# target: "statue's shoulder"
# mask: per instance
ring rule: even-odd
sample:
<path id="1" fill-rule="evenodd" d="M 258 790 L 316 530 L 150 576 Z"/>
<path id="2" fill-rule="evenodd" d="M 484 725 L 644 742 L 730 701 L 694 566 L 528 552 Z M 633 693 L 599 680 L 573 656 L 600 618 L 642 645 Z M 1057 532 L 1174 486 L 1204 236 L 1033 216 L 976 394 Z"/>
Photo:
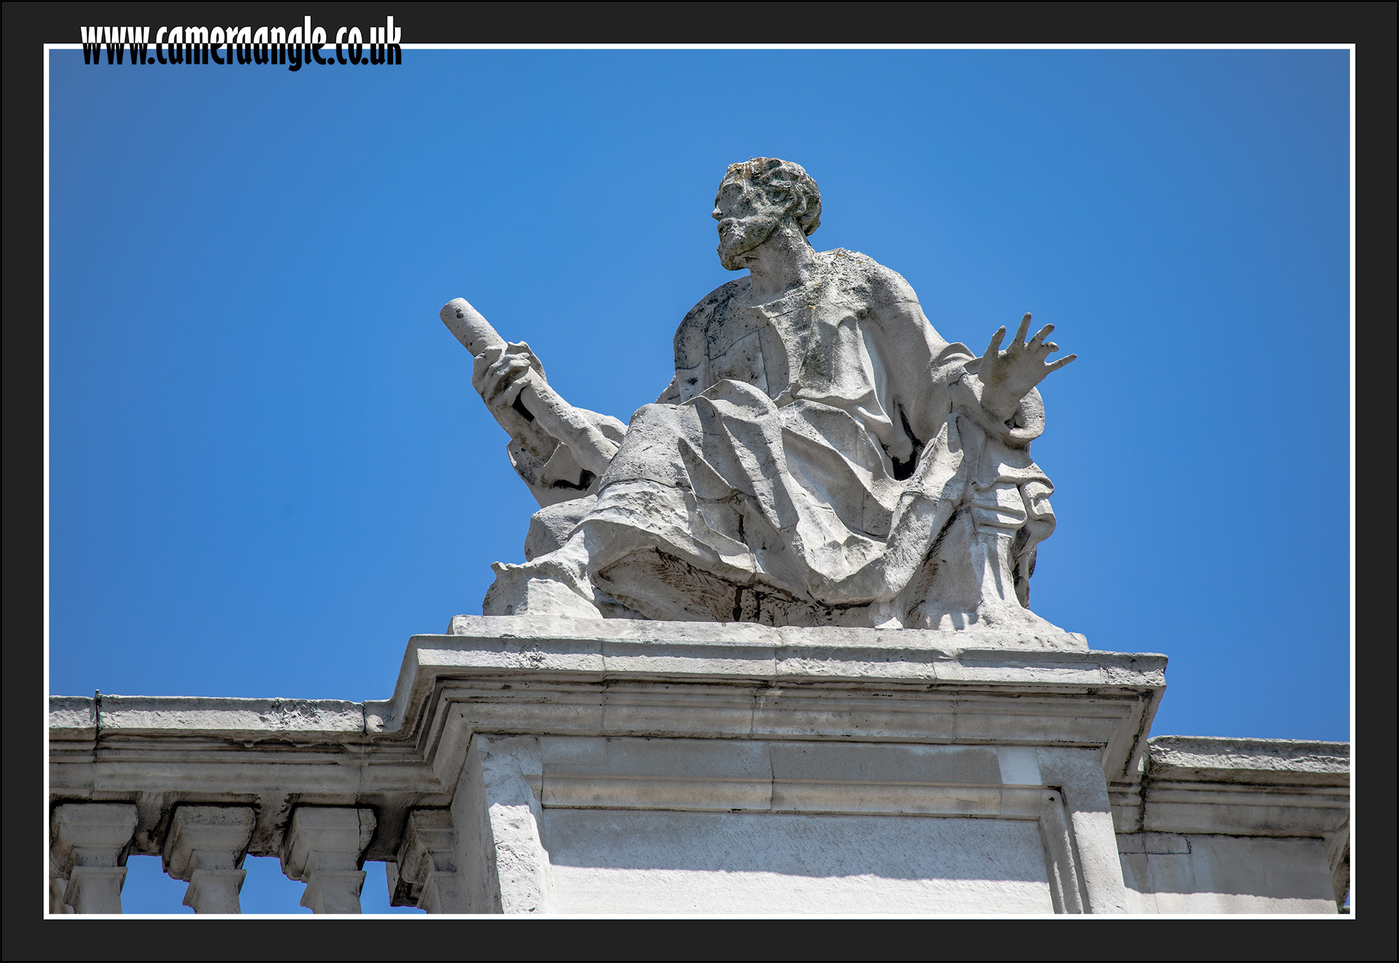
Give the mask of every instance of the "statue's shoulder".
<path id="1" fill-rule="evenodd" d="M 744 276 L 725 283 L 712 291 L 698 302 L 685 315 L 675 333 L 674 346 L 677 370 L 683 370 L 696 366 L 705 355 L 706 329 L 716 313 L 721 313 L 727 304 L 736 298 L 746 297 L 751 287 L 749 278 Z"/>
<path id="2" fill-rule="evenodd" d="M 687 322 L 695 319 L 708 318 L 723 305 L 734 298 L 747 295 L 751 288 L 750 278 L 746 275 L 734 279 L 713 290 L 691 308 L 682 321 L 682 326 Z"/>
<path id="3" fill-rule="evenodd" d="M 908 282 L 896 271 L 881 264 L 862 252 L 836 249 L 818 254 L 828 273 L 838 279 L 841 289 L 846 295 L 875 309 L 917 303 L 917 297 Z"/>

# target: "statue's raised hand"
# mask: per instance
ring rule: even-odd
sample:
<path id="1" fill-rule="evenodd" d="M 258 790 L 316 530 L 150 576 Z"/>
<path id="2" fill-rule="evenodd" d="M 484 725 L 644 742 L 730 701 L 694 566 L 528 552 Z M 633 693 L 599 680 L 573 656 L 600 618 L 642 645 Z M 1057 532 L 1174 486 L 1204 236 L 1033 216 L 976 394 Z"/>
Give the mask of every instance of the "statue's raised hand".
<path id="1" fill-rule="evenodd" d="M 1027 344 L 1026 339 L 1032 315 L 1025 313 L 1013 342 L 1004 350 L 1000 348 L 1007 329 L 1003 326 L 994 334 L 982 359 L 977 375 L 983 386 L 981 399 L 983 407 L 1002 420 L 1014 413 L 1022 398 L 1050 373 L 1074 361 L 1077 355 L 1071 354 L 1051 363 L 1046 360 L 1049 354 L 1059 350 L 1058 344 L 1044 340 L 1053 330 L 1053 324 L 1046 324 Z"/>

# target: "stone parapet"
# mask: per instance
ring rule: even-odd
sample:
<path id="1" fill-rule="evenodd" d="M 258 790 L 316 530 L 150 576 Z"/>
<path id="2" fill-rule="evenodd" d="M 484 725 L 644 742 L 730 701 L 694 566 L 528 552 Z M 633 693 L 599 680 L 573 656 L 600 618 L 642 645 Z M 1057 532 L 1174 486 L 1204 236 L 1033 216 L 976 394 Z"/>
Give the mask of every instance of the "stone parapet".
<path id="1" fill-rule="evenodd" d="M 1346 743 L 1207 737 L 1163 736 L 1152 738 L 1136 779 L 1115 784 L 1112 792 L 1121 855 L 1128 881 L 1157 912 L 1319 912 L 1344 902 L 1349 889 L 1350 746 Z"/>

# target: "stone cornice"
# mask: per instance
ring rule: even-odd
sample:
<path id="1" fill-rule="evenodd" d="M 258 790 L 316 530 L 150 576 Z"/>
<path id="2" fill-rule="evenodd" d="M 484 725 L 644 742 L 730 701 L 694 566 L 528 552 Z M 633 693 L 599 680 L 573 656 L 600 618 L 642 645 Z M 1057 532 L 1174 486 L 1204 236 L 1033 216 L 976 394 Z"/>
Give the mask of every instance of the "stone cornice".
<path id="1" fill-rule="evenodd" d="M 1242 782 L 1270 784 L 1349 786 L 1350 748 L 1349 743 L 1241 738 L 1174 736 L 1158 736 L 1149 740 L 1149 778 L 1153 780 Z"/>
<path id="2" fill-rule="evenodd" d="M 1348 824 L 1350 787 L 1350 751 L 1347 743 L 1228 738 L 1164 736 L 1151 739 L 1142 783 L 1141 827 L 1150 832 L 1330 837 Z"/>

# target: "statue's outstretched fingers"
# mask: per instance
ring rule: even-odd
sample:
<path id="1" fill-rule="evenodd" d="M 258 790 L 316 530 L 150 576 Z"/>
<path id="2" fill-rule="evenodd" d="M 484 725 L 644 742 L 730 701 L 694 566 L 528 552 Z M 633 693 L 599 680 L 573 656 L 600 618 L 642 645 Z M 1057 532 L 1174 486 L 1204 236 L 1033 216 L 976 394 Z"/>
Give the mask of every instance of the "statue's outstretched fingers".
<path id="1" fill-rule="evenodd" d="M 1054 325 L 1051 323 L 1042 327 L 1029 342 L 1028 346 L 1033 347 L 1043 341 L 1054 329 Z"/>
<path id="2" fill-rule="evenodd" d="M 1000 326 L 994 334 L 982 358 L 991 359 L 997 357 L 1003 339 L 1007 331 L 1006 326 Z"/>
<path id="3" fill-rule="evenodd" d="M 1023 317 L 1013 343 L 1023 344 L 1031 321 L 1031 314 L 1027 312 Z"/>
<path id="4" fill-rule="evenodd" d="M 1071 354 L 1051 364 L 1047 365 L 1046 370 L 1046 374 L 1063 367 L 1076 359 L 1077 354 Z"/>

